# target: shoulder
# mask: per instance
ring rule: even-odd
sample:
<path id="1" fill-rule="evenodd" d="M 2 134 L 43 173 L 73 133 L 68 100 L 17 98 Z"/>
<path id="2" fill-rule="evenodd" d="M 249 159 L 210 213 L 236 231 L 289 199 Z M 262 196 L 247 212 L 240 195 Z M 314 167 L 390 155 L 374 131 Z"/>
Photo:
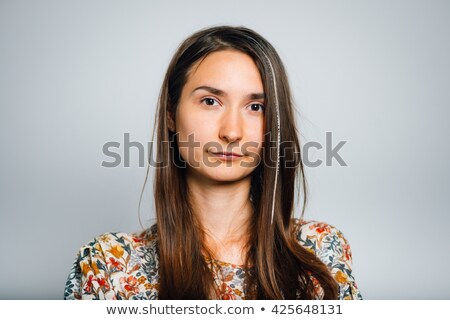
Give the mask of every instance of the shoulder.
<path id="1" fill-rule="evenodd" d="M 349 243 L 341 231 L 337 228 L 327 223 L 312 220 L 308 221 L 294 219 L 293 223 L 294 229 L 294 236 L 299 243 L 308 250 L 316 255 L 325 264 L 330 267 L 337 261 L 347 262 L 351 262 L 352 256 Z"/>
<path id="2" fill-rule="evenodd" d="M 109 232 L 97 236 L 90 241 L 85 245 L 82 246 L 79 251 L 82 257 L 88 255 L 102 257 L 113 257 L 117 259 L 121 258 L 124 255 L 130 255 L 134 251 L 149 244 L 156 239 L 156 224 L 150 228 L 140 233 Z"/>
<path id="3" fill-rule="evenodd" d="M 154 272 L 156 265 L 156 255 L 153 249 L 152 242 L 154 239 L 154 229 L 153 227 L 139 234 L 135 233 L 111 232 L 102 234 L 94 238 L 81 247 L 78 251 L 67 280 L 64 295 L 64 299 L 114 299 L 120 296 L 118 290 L 121 290 L 122 285 L 129 276 L 140 273 L 144 274 L 143 270 L 149 270 L 146 274 L 150 277 Z"/>
<path id="4" fill-rule="evenodd" d="M 82 247 L 81 246 L 81 250 L 86 249 L 97 251 L 107 252 L 112 251 L 117 254 L 116 250 L 121 252 L 122 250 L 129 251 L 129 249 L 137 247 L 141 245 L 147 240 L 149 235 L 148 231 L 140 233 L 109 232 L 99 235 L 92 240 L 86 245 Z"/>
<path id="5" fill-rule="evenodd" d="M 313 220 L 308 221 L 297 219 L 293 219 L 294 235 L 299 242 L 308 249 L 317 252 L 325 246 L 332 251 L 336 251 L 338 249 L 348 249 L 348 242 L 341 230 L 330 224 Z M 351 255 L 345 258 L 351 259 Z M 330 244 L 327 247 L 326 244 Z"/>
<path id="6" fill-rule="evenodd" d="M 123 255 L 130 254 L 133 249 L 142 242 L 142 239 L 138 237 L 134 234 L 130 234 L 121 232 L 108 232 L 95 237 L 84 245 L 79 250 L 79 255 L 81 260 L 87 257 L 91 259 L 100 260 L 105 260 L 106 257 L 112 257 L 118 259 L 120 259 Z"/>
<path id="7" fill-rule="evenodd" d="M 313 220 L 307 221 L 297 219 L 293 219 L 293 230 L 295 239 L 305 248 L 316 255 L 328 268 L 333 276 L 340 286 L 340 299 L 362 299 L 361 295 L 355 281 L 352 270 L 352 252 L 348 241 L 341 230 L 330 224 Z"/>

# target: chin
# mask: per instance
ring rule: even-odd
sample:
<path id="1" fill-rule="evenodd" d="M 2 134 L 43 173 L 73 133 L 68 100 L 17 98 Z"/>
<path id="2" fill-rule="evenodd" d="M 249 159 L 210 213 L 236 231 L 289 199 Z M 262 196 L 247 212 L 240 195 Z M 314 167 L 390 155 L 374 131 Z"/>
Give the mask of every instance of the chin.
<path id="1" fill-rule="evenodd" d="M 250 177 L 253 170 L 247 170 L 245 171 L 234 168 L 227 168 L 223 169 L 219 168 L 215 168 L 216 172 L 210 172 L 204 177 L 218 182 L 234 182 L 242 180 L 247 178 Z"/>

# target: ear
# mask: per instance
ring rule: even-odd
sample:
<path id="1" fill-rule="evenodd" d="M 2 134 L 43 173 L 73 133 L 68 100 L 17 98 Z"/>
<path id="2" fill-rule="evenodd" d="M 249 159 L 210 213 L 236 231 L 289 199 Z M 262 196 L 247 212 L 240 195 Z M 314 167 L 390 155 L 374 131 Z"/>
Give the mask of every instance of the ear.
<path id="1" fill-rule="evenodd" d="M 169 110 L 167 113 L 167 126 L 170 131 L 175 132 L 176 130 L 175 122 L 174 119 L 173 115 Z"/>

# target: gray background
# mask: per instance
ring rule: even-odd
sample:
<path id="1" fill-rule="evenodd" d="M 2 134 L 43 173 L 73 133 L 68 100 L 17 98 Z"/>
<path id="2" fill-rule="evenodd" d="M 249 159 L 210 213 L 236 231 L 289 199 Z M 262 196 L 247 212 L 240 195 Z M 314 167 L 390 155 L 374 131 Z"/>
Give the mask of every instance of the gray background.
<path id="1" fill-rule="evenodd" d="M 450 1 L 209 1 L 0 1 L 0 133 L 1 149 L 0 184 L 0 299 L 61 299 L 66 278 L 77 250 L 95 236 L 108 231 L 140 231 L 137 207 L 146 169 L 138 167 L 138 149 L 131 149 L 131 167 L 103 168 L 100 163 L 111 160 L 102 154 L 102 145 L 109 141 L 123 142 L 124 133 L 130 133 L 131 141 L 150 141 L 157 95 L 169 60 L 180 42 L 199 28 L 219 24 L 244 25 L 262 34 L 276 47 L 287 68 L 296 102 L 302 116 L 299 122 L 303 140 L 325 143 L 325 131 L 333 132 L 333 142 L 347 141 L 340 153 L 348 167 L 336 165 L 306 169 L 312 195 L 305 218 L 329 222 L 342 230 L 352 246 L 355 277 L 365 299 L 450 299 L 450 280 L 447 267 L 450 263 L 449 146 L 448 138 L 450 54 Z M 145 226 L 150 225 L 152 216 L 151 183 L 145 194 L 141 217 Z M 311 155 L 312 159 L 325 159 L 323 149 Z"/>

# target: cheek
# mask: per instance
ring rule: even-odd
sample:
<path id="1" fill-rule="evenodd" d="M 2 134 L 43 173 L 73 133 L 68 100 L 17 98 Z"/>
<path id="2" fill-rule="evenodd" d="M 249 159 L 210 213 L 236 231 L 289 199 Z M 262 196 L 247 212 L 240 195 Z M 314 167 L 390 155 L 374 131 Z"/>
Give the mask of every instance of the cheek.
<path id="1" fill-rule="evenodd" d="M 195 123 L 197 122 L 196 115 L 192 113 L 189 113 L 185 105 L 180 105 L 178 109 L 177 115 L 176 118 L 176 128 L 179 134 L 179 139 L 182 141 L 187 141 L 189 136 L 195 133 Z"/>
<path id="2" fill-rule="evenodd" d="M 258 165 L 260 161 L 262 161 L 263 146 L 264 138 L 264 125 L 260 123 L 253 123 L 254 130 L 250 131 L 247 136 L 246 141 L 242 146 L 242 152 L 248 155 L 249 159 L 245 161 L 250 163 L 252 167 Z"/>
<path id="3" fill-rule="evenodd" d="M 209 128 L 207 119 L 204 119 L 198 116 L 198 114 L 191 114 L 189 115 L 180 115 L 180 118 L 177 123 L 177 128 L 179 135 L 181 141 L 192 141 L 199 142 L 203 145 L 206 141 L 206 139 L 211 138 L 210 134 L 214 128 Z"/>
<path id="4" fill-rule="evenodd" d="M 202 160 L 205 143 L 212 139 L 211 133 L 214 128 L 207 127 L 211 124 L 199 113 L 192 112 L 189 108 L 183 108 L 182 106 L 177 114 L 176 123 L 178 135 L 178 141 L 179 151 L 183 159 L 192 165 L 194 164 L 194 161 L 200 161 Z"/>
<path id="5" fill-rule="evenodd" d="M 258 143 L 260 145 L 256 148 L 262 148 L 262 144 L 264 140 L 264 133 L 265 127 L 264 122 L 259 122 L 259 123 L 255 125 L 255 127 L 256 129 L 252 131 L 250 138 L 249 136 L 250 141 L 253 141 Z"/>

